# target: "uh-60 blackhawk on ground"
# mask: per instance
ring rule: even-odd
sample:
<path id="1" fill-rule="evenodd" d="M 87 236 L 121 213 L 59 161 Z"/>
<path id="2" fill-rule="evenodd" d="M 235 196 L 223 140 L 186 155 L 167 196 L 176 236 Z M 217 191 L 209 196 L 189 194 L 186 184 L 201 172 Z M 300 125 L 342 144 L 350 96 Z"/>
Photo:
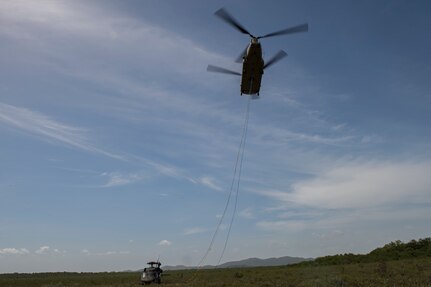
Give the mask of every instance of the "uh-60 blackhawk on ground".
<path id="1" fill-rule="evenodd" d="M 254 95 L 259 95 L 262 77 L 264 70 L 278 61 L 285 57 L 287 53 L 281 50 L 265 63 L 262 57 L 262 48 L 259 39 L 282 35 L 290 34 L 308 31 L 308 24 L 306 23 L 257 37 L 253 35 L 241 25 L 223 8 L 221 8 L 214 14 L 242 33 L 247 34 L 252 38 L 250 43 L 237 59 L 236 62 L 243 63 L 242 73 L 211 65 L 208 64 L 207 71 L 237 75 L 241 76 L 241 94 Z"/>
<path id="2" fill-rule="evenodd" d="M 159 261 L 151 261 L 147 263 L 151 267 L 144 268 L 143 272 L 142 272 L 140 280 L 142 285 L 148 285 L 154 282 L 154 283 L 159 284 L 161 283 L 161 276 L 163 272 L 164 271 L 160 268 L 161 264 Z"/>

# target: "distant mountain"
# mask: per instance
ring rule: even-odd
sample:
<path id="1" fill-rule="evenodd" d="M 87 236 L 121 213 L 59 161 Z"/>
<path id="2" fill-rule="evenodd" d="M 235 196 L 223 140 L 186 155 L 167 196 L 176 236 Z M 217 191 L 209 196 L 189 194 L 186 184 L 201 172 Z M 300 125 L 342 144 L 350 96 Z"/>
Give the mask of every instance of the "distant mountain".
<path id="1" fill-rule="evenodd" d="M 170 265 L 164 266 L 163 265 L 160 267 L 164 270 L 181 270 L 194 269 L 194 267 L 193 267 L 182 265 L 168 266 Z"/>
<path id="2" fill-rule="evenodd" d="M 279 266 L 292 264 L 313 260 L 310 258 L 292 257 L 288 256 L 284 256 L 285 257 L 263 259 L 257 258 L 250 258 L 242 260 L 236 261 L 227 262 L 218 266 L 208 265 L 203 266 L 200 268 L 204 269 L 225 268 L 256 267 L 275 266 Z M 178 270 L 195 269 L 196 267 L 187 266 L 181 265 L 174 266 L 161 266 L 165 270 Z"/>
<path id="3" fill-rule="evenodd" d="M 250 258 L 238 261 L 227 262 L 223 264 L 219 265 L 219 267 L 223 268 L 246 267 L 254 267 L 277 266 L 286 265 L 298 263 L 305 261 L 312 260 L 311 258 L 291 257 L 289 256 L 283 256 L 285 257 L 273 258 L 264 259 L 256 258 Z"/>

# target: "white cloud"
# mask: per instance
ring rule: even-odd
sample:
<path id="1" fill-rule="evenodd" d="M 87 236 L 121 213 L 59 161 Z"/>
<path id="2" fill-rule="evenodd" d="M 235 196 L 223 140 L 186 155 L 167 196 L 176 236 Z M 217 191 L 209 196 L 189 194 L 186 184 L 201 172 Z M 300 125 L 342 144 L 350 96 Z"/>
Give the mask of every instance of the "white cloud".
<path id="1" fill-rule="evenodd" d="M 51 250 L 49 246 L 43 246 L 41 247 L 34 252 L 37 254 L 46 254 L 50 253 Z"/>
<path id="2" fill-rule="evenodd" d="M 431 180 L 429 173 L 431 166 L 430 162 L 374 162 L 341 164 L 336 167 L 327 169 L 311 178 L 297 182 L 291 185 L 291 191 L 269 190 L 252 190 L 276 201 L 276 208 L 266 209 L 269 214 L 274 214 L 274 216 L 256 223 L 256 227 L 262 230 L 277 233 L 295 233 L 307 231 L 326 239 L 333 237 L 343 237 L 347 229 L 350 237 L 357 230 L 369 230 L 375 228 L 379 228 L 383 225 L 387 226 L 386 230 L 407 225 L 423 225 L 429 217 L 429 205 L 431 201 Z"/>
<path id="3" fill-rule="evenodd" d="M 110 250 L 105 252 L 91 252 L 87 249 L 82 249 L 80 252 L 83 254 L 91 256 L 106 256 L 121 255 L 125 255 L 130 254 L 130 251 L 114 251 Z M 63 255 L 68 252 L 65 250 L 53 249 L 49 246 L 42 246 L 33 252 L 35 254 L 39 255 L 54 254 Z M 0 255 L 26 255 L 32 253 L 28 249 L 24 248 L 5 248 L 0 250 Z M 166 240 L 162 240 L 158 245 L 164 246 L 168 246 L 172 244 L 171 242 Z M 133 243 L 133 239 L 128 242 Z"/>
<path id="4" fill-rule="evenodd" d="M 105 187 L 111 187 L 125 185 L 133 183 L 138 182 L 145 178 L 144 174 L 138 173 L 126 173 L 128 174 L 117 172 L 112 172 L 108 173 L 106 172 L 101 175 L 108 178 L 108 182 L 105 185 Z"/>
<path id="5" fill-rule="evenodd" d="M 190 235 L 206 232 L 207 230 L 206 228 L 198 227 L 194 227 L 190 228 L 185 228 L 183 232 L 184 232 L 184 235 Z"/>
<path id="6" fill-rule="evenodd" d="M 304 181 L 294 184 L 292 193 L 287 199 L 297 203 L 316 207 L 331 208 L 352 208 L 376 206 L 394 203 L 413 202 L 431 203 L 431 176 L 430 178 L 431 167 L 431 163 L 365 163 L 367 164 L 349 165 L 335 168 L 327 171 L 313 179 Z"/>
<path id="7" fill-rule="evenodd" d="M 0 255 L 23 255 L 31 253 L 25 248 L 18 248 L 20 249 L 14 248 L 3 248 L 5 249 L 0 249 Z"/>
<path id="8" fill-rule="evenodd" d="M 429 174 L 431 170 L 431 163 L 412 163 L 370 162 L 372 163 L 347 164 L 326 170 L 310 179 L 300 181 L 292 185 L 291 191 L 267 190 L 256 191 L 286 204 L 293 204 L 318 208 L 330 209 L 361 208 L 380 206 L 397 203 L 431 203 L 431 178 Z"/>
<path id="9" fill-rule="evenodd" d="M 172 242 L 168 240 L 162 240 L 156 245 L 163 246 L 168 246 L 172 245 Z"/>

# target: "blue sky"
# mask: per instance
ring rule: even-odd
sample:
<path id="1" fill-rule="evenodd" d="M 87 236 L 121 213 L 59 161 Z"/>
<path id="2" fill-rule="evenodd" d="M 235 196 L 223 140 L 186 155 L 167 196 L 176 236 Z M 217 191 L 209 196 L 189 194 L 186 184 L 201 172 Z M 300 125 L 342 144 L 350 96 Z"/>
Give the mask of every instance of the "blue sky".
<path id="1" fill-rule="evenodd" d="M 282 48 L 289 56 L 266 71 L 262 82 L 261 99 L 252 102 L 237 213 L 223 262 L 251 257 L 295 256 L 312 257 L 345 252 L 364 253 L 393 240 L 407 240 L 429 236 L 431 169 L 431 101 L 429 76 L 431 72 L 429 1 L 189 1 L 152 1 L 1 1 L 0 9 L 0 272 L 81 271 L 104 271 L 142 268 L 147 261 L 160 258 L 163 264 L 197 264 L 205 252 L 227 200 L 248 97 L 239 97 L 239 78 L 204 71 L 209 63 L 240 71 L 240 65 L 232 62 L 250 40 L 212 15 L 218 9 L 225 6 L 251 33 L 262 34 L 308 22 L 311 30 L 306 33 L 262 40 L 265 60 Z M 228 223 L 227 219 L 205 264 L 215 264 L 223 246 Z"/>

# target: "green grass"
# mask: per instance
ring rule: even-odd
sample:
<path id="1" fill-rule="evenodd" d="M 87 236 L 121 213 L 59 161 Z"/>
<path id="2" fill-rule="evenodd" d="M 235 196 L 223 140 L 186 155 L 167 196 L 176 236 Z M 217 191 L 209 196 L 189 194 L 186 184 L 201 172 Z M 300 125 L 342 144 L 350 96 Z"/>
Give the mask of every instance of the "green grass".
<path id="1" fill-rule="evenodd" d="M 164 274 L 162 286 L 194 286 L 198 287 L 215 286 L 273 286 L 304 287 L 371 286 L 382 287 L 380 286 L 431 287 L 431 257 L 408 259 L 393 261 L 315 266 L 301 265 L 302 264 L 288 266 L 257 268 L 242 268 L 228 269 L 168 271 Z M 112 286 L 124 287 L 139 286 L 139 273 L 50 273 L 28 274 L 0 274 L 0 287 L 30 286 L 39 287 Z"/>

